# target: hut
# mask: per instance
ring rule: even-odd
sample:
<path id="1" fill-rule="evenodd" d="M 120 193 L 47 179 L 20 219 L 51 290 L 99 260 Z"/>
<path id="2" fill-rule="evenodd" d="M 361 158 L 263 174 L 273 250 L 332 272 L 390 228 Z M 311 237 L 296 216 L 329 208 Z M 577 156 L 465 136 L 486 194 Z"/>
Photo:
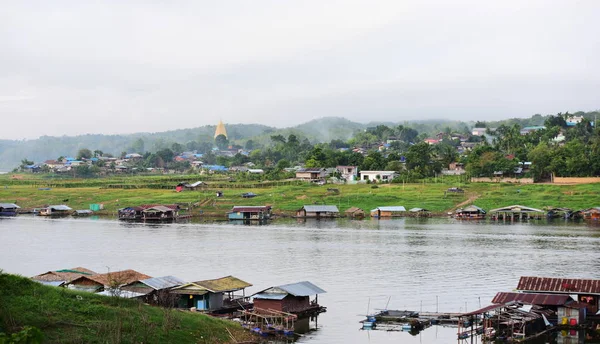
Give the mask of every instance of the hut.
<path id="1" fill-rule="evenodd" d="M 61 286 L 72 281 L 73 280 L 82 276 L 89 276 L 96 275 L 96 272 L 82 267 L 77 267 L 69 269 L 63 269 L 54 271 L 50 271 L 31 277 L 33 280 L 44 284 L 56 286 Z"/>
<path id="2" fill-rule="evenodd" d="M 409 214 L 410 212 L 411 216 L 418 217 L 431 217 L 431 211 L 428 210 L 423 208 L 413 208 L 409 209 Z"/>
<path id="3" fill-rule="evenodd" d="M 454 217 L 458 219 L 484 219 L 486 215 L 486 211 L 479 207 L 474 205 L 471 205 L 464 208 L 457 209 L 455 212 Z"/>
<path id="4" fill-rule="evenodd" d="M 187 191 L 193 191 L 197 190 L 202 187 L 208 185 L 202 181 L 196 181 L 198 182 L 190 183 L 184 183 L 184 182 L 177 184 L 176 188 L 176 192 Z"/>
<path id="5" fill-rule="evenodd" d="M 50 216 L 54 217 L 67 216 L 71 214 L 72 208 L 71 208 L 66 205 L 52 205 L 47 207 L 40 209 L 39 214 L 41 216 Z"/>
<path id="6" fill-rule="evenodd" d="M 547 211 L 546 216 L 549 218 L 561 218 L 568 219 L 572 217 L 573 211 L 572 209 L 568 208 L 562 208 L 559 207 L 555 208 L 547 208 Z"/>
<path id="7" fill-rule="evenodd" d="M 253 299 L 254 307 L 260 309 L 269 309 L 282 312 L 286 312 L 301 315 L 315 314 L 326 310 L 318 304 L 318 295 L 326 292 L 312 283 L 307 281 L 295 283 L 277 286 L 268 288 L 253 295 Z M 311 301 L 310 297 L 315 294 L 315 299 Z"/>
<path id="8" fill-rule="evenodd" d="M 378 218 L 387 217 L 398 217 L 403 216 L 406 211 L 405 207 L 403 206 L 385 206 L 381 207 L 378 207 L 370 211 L 371 218 L 372 217 Z"/>
<path id="9" fill-rule="evenodd" d="M 161 205 L 156 205 L 158 206 L 153 206 L 146 208 L 142 211 L 142 220 L 147 221 L 167 221 L 176 219 L 178 214 L 179 206 L 172 207 Z"/>
<path id="10" fill-rule="evenodd" d="M 307 218 L 334 218 L 339 216 L 339 211 L 336 205 L 306 205 L 299 209 L 296 213 L 296 217 Z"/>
<path id="11" fill-rule="evenodd" d="M 569 295 L 577 299 L 575 300 L 584 305 L 588 314 L 595 314 L 599 311 L 600 287 L 600 280 L 588 279 L 554 278 L 546 277 L 521 277 L 516 289 L 524 293 L 545 293 Z"/>
<path id="12" fill-rule="evenodd" d="M 599 220 L 600 218 L 600 207 L 594 207 L 584 210 L 581 211 L 581 212 L 583 216 L 583 219 L 588 220 Z"/>
<path id="13" fill-rule="evenodd" d="M 139 293 L 143 301 L 150 304 L 171 308 L 176 306 L 176 297 L 170 293 L 170 289 L 184 284 L 184 281 L 174 276 L 165 276 L 161 277 L 157 277 L 145 279 L 133 282 L 120 288 L 122 290 L 135 293 Z"/>
<path id="14" fill-rule="evenodd" d="M 152 277 L 130 269 L 128 270 L 116 271 L 103 274 L 87 275 L 81 276 L 76 278 L 71 281 L 66 283 L 66 286 L 70 289 L 72 289 L 93 292 L 101 292 L 107 290 L 112 291 L 115 295 L 120 289 L 120 288 L 126 285 L 146 279 L 150 278 Z"/>
<path id="15" fill-rule="evenodd" d="M 489 213 L 491 215 L 492 219 L 497 220 L 501 219 L 505 220 L 509 219 L 512 221 L 516 219 L 524 220 L 537 218 L 538 219 L 545 217 L 546 213 L 544 210 L 528 207 L 520 205 L 512 205 L 504 207 L 490 210 Z"/>
<path id="16" fill-rule="evenodd" d="M 365 212 L 361 208 L 355 207 L 351 207 L 344 212 L 347 217 L 354 218 L 364 218 L 365 216 Z"/>
<path id="17" fill-rule="evenodd" d="M 177 305 L 180 308 L 194 308 L 199 311 L 209 311 L 213 312 L 225 309 L 236 309 L 245 303 L 245 288 L 253 285 L 233 276 L 227 276 L 221 278 L 187 283 L 171 289 L 171 293 L 178 296 Z M 242 291 L 242 295 L 234 295 L 238 291 Z"/>
<path id="18" fill-rule="evenodd" d="M 18 205 L 11 203 L 0 203 L 0 216 L 16 216 L 17 212 L 18 211 L 16 210 L 20 208 Z"/>
<path id="19" fill-rule="evenodd" d="M 504 304 L 510 302 L 517 302 L 534 306 L 541 311 L 546 311 L 548 320 L 556 324 L 562 323 L 564 317 L 568 317 L 570 323 L 571 316 L 577 320 L 577 324 L 581 323 L 585 321 L 585 314 L 584 309 L 581 304 L 575 301 L 570 295 L 564 294 L 529 293 L 503 292 L 498 292 L 491 302 L 497 304 Z"/>
<path id="20" fill-rule="evenodd" d="M 270 218 L 271 214 L 271 206 L 234 206 L 229 213 L 227 213 L 229 220 L 265 220 Z"/>
<path id="21" fill-rule="evenodd" d="M 118 216 L 119 220 L 141 220 L 142 218 L 142 212 L 145 208 L 140 206 L 136 206 L 134 207 L 129 207 L 123 208 L 118 210 Z"/>
<path id="22" fill-rule="evenodd" d="M 318 180 L 326 177 L 326 169 L 322 168 L 303 168 L 296 171 L 296 179 L 309 180 Z"/>

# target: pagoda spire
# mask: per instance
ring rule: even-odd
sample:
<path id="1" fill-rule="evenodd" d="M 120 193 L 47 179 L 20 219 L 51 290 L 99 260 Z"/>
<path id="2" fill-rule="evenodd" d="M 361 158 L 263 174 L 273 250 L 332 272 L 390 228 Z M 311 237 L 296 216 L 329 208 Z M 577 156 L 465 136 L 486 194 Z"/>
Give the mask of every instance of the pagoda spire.
<path id="1" fill-rule="evenodd" d="M 216 137 L 220 135 L 224 135 L 227 139 L 227 134 L 225 126 L 222 121 L 223 120 L 219 120 L 219 122 L 216 128 L 216 129 L 214 136 L 215 140 L 216 138 Z"/>

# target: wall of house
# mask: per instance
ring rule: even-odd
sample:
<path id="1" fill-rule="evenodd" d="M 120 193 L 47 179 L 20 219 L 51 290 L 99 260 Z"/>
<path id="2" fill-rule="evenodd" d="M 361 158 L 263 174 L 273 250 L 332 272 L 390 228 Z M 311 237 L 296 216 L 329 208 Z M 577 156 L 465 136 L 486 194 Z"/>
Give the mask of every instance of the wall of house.
<path id="1" fill-rule="evenodd" d="M 289 295 L 283 299 L 283 312 L 297 312 L 302 311 L 310 307 L 310 302 L 308 296 L 302 297 L 296 297 Z"/>
<path id="2" fill-rule="evenodd" d="M 525 184 L 532 184 L 534 183 L 533 178 L 513 178 L 493 177 L 472 177 L 470 182 L 475 182 L 496 183 L 504 183 Z"/>
<path id="3" fill-rule="evenodd" d="M 223 307 L 223 302 L 224 294 L 222 293 L 209 293 L 208 296 L 208 306 L 209 310 L 215 310 Z"/>
<path id="4" fill-rule="evenodd" d="M 254 299 L 253 301 L 254 305 L 255 308 L 268 309 L 272 309 L 278 311 L 282 311 L 282 300 L 259 299 Z"/>
<path id="5" fill-rule="evenodd" d="M 553 179 L 553 183 L 556 184 L 579 184 L 596 183 L 600 183 L 600 177 L 554 177 Z"/>

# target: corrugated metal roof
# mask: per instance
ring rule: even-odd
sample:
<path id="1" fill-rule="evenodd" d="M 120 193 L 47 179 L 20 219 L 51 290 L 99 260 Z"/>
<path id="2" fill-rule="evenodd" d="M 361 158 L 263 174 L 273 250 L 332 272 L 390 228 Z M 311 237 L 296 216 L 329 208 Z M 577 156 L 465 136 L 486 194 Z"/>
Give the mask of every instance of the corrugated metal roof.
<path id="1" fill-rule="evenodd" d="M 154 207 L 147 208 L 142 211 L 145 212 L 151 212 L 155 211 L 162 212 L 169 212 L 174 210 L 170 208 L 165 206 L 152 206 Z"/>
<path id="2" fill-rule="evenodd" d="M 510 206 L 504 207 L 490 210 L 489 213 L 500 212 L 532 212 L 545 213 L 545 211 L 540 209 L 528 207 L 520 205 L 512 205 Z"/>
<path id="3" fill-rule="evenodd" d="M 403 206 L 381 206 L 383 207 L 378 207 L 370 211 L 380 210 L 378 211 L 385 211 L 398 212 L 402 212 L 406 211 L 405 207 Z"/>
<path id="4" fill-rule="evenodd" d="M 107 290 L 106 290 L 95 294 L 106 296 L 115 296 L 125 298 L 133 298 L 140 297 L 145 295 L 147 294 L 124 290 L 115 291 Z"/>
<path id="5" fill-rule="evenodd" d="M 59 287 L 65 284 L 66 281 L 50 281 L 38 280 L 34 280 L 37 282 L 46 285 L 50 286 Z"/>
<path id="6" fill-rule="evenodd" d="M 486 211 L 479 207 L 475 205 L 471 205 L 464 208 L 460 209 L 459 209 L 455 212 L 480 212 L 484 214 L 486 213 Z"/>
<path id="7" fill-rule="evenodd" d="M 21 208 L 17 205 L 12 203 L 0 203 L 0 208 L 9 209 L 16 209 Z"/>
<path id="8" fill-rule="evenodd" d="M 164 276 L 162 277 L 158 277 L 141 280 L 140 282 L 156 290 L 166 289 L 181 285 L 182 285 L 186 282 L 174 276 Z"/>
<path id="9" fill-rule="evenodd" d="M 267 210 L 271 209 L 271 206 L 234 206 L 231 211 L 232 212 L 250 212 L 267 211 Z"/>
<path id="10" fill-rule="evenodd" d="M 428 212 L 429 210 L 422 208 L 412 208 L 408 211 L 411 212 Z"/>
<path id="11" fill-rule="evenodd" d="M 138 272 L 134 270 L 129 269 L 129 270 L 118 271 L 102 274 L 93 275 L 89 276 L 82 276 L 72 280 L 70 283 L 74 283 L 78 280 L 83 279 L 87 279 L 95 282 L 104 286 L 119 285 L 124 285 L 150 278 L 152 277 Z"/>
<path id="12" fill-rule="evenodd" d="M 512 301 L 516 301 L 534 305 L 553 306 L 559 306 L 564 305 L 569 302 L 573 301 L 569 295 L 565 294 L 551 294 L 525 293 L 503 292 L 498 292 L 492 301 L 492 303 L 497 304 L 503 304 Z"/>
<path id="13" fill-rule="evenodd" d="M 73 209 L 71 208 L 66 205 L 52 205 L 48 207 L 46 207 L 52 210 L 64 211 L 68 211 Z"/>
<path id="14" fill-rule="evenodd" d="M 332 212 L 336 213 L 339 212 L 337 206 L 333 205 L 306 205 L 302 208 L 307 212 Z"/>
<path id="15" fill-rule="evenodd" d="M 254 298 L 263 299 L 276 300 L 280 300 L 284 299 L 287 295 L 288 294 L 280 293 L 258 293 L 260 294 L 256 294 L 253 296 Z"/>
<path id="16" fill-rule="evenodd" d="M 600 280 L 588 279 L 555 278 L 542 277 L 521 277 L 516 290 L 527 291 L 556 292 L 565 293 L 579 293 L 600 294 Z"/>

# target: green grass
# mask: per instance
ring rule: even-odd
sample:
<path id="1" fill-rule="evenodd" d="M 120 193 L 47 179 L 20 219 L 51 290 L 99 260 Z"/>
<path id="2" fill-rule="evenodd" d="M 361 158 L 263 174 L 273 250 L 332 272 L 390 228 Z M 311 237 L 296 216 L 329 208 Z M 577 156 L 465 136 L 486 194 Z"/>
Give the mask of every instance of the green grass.
<path id="1" fill-rule="evenodd" d="M 4 274 L 0 272 L 0 332 L 11 333 L 17 332 L 26 326 L 33 326 L 41 330 L 47 343 L 227 343 L 233 342 L 227 329 L 240 341 L 249 339 L 251 335 L 235 323 L 206 316 L 201 314 L 148 306 L 133 300 L 102 296 L 89 293 L 72 291 L 64 288 L 46 286 L 19 276 Z"/>
<path id="2" fill-rule="evenodd" d="M 307 183 L 271 182 L 266 185 L 254 182 L 242 183 L 229 183 L 215 176 L 206 189 L 178 193 L 166 187 L 175 186 L 175 180 L 186 179 L 201 179 L 197 177 L 149 176 L 115 177 L 87 180 L 70 180 L 67 188 L 59 183 L 48 191 L 39 190 L 38 185 L 29 184 L 33 180 L 41 180 L 40 176 L 30 176 L 34 179 L 13 180 L 4 175 L 0 180 L 0 202 L 15 202 L 26 209 L 52 204 L 67 204 L 75 209 L 88 209 L 90 203 L 102 203 L 105 207 L 105 214 L 115 214 L 118 208 L 153 203 L 167 203 L 200 204 L 191 210 L 193 215 L 202 213 L 221 217 L 235 205 L 272 205 L 275 213 L 292 214 L 303 205 L 314 204 L 324 204 L 337 205 L 342 212 L 353 205 L 368 211 L 378 206 L 402 205 L 409 209 L 413 207 L 426 208 L 438 213 L 444 213 L 471 199 L 475 199 L 474 203 L 487 210 L 514 204 L 539 208 L 550 206 L 578 209 L 600 206 L 600 184 L 585 184 L 573 186 L 562 186 L 543 184 L 524 185 L 485 183 L 464 183 L 455 178 L 438 179 L 434 182 L 405 184 L 382 184 L 375 188 L 371 185 L 318 185 Z M 444 194 L 446 188 L 459 186 L 465 190 L 465 194 Z M 140 189 L 106 188 L 106 185 L 118 185 L 138 185 Z M 245 192 L 254 192 L 259 196 L 245 200 L 240 195 Z M 215 193 L 218 189 L 224 191 L 224 197 L 216 198 Z M 338 189 L 339 193 L 328 192 L 328 188 Z M 10 179 L 12 184 L 1 184 Z"/>

